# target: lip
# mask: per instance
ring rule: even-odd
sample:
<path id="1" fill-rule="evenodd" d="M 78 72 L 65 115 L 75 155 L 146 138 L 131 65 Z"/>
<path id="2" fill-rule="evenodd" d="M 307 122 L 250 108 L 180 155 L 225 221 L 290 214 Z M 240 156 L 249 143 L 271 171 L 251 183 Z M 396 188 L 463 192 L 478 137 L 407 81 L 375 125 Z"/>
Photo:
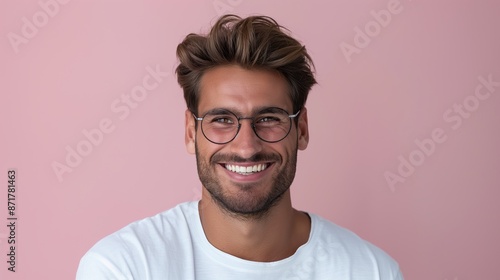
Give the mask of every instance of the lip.
<path id="1" fill-rule="evenodd" d="M 219 167 L 223 169 L 223 170 L 227 175 L 231 181 L 238 182 L 255 182 L 260 180 L 266 176 L 270 171 L 270 169 L 274 166 L 274 162 L 261 162 L 257 163 L 251 162 L 253 163 L 219 163 Z M 265 169 L 259 172 L 254 173 L 245 175 L 241 174 L 231 171 L 226 168 L 226 164 L 231 165 L 245 166 L 245 167 L 257 165 L 261 164 L 265 164 L 267 165 Z"/>

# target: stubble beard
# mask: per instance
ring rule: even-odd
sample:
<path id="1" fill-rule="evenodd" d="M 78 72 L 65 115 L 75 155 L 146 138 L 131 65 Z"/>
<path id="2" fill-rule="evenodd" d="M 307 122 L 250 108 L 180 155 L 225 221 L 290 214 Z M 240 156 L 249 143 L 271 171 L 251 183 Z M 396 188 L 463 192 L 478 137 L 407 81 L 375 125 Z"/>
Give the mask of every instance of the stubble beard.
<path id="1" fill-rule="evenodd" d="M 237 156 L 217 153 L 211 156 L 209 161 L 200 155 L 196 144 L 196 152 L 197 166 L 199 178 L 205 189 L 209 192 L 212 199 L 219 207 L 223 211 L 233 217 L 244 220 L 253 219 L 260 219 L 267 215 L 273 206 L 277 205 L 291 185 L 295 176 L 297 157 L 297 148 L 290 156 L 289 161 L 285 163 L 281 169 L 272 174 L 271 189 L 262 195 L 258 192 L 261 187 L 256 183 L 234 183 L 239 190 L 237 194 L 230 194 L 225 191 L 220 180 L 215 173 L 217 162 L 252 162 L 273 161 L 275 165 L 283 162 L 282 158 L 277 154 L 257 154 L 248 159 L 243 159 Z"/>

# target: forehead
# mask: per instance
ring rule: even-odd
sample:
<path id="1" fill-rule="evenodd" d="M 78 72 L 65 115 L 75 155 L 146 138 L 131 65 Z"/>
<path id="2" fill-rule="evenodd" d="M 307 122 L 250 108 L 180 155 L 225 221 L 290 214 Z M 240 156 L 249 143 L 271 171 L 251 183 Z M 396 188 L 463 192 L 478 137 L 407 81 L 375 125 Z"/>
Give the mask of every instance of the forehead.
<path id="1" fill-rule="evenodd" d="M 231 110 L 236 113 L 250 114 L 264 107 L 278 107 L 290 112 L 292 111 L 292 103 L 287 82 L 278 72 L 267 70 L 245 69 L 236 65 L 229 65 L 225 66 L 218 66 L 207 71 L 201 79 L 200 86 L 198 108 L 198 112 L 202 113 L 215 108 L 223 108 Z"/>

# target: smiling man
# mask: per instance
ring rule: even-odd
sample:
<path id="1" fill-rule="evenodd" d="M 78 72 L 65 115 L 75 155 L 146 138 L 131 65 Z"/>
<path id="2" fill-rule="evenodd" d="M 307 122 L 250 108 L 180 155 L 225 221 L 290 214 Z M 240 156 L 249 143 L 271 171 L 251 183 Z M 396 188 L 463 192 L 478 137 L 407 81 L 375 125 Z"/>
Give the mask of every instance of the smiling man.
<path id="1" fill-rule="evenodd" d="M 187 105 L 185 116 L 185 139 L 187 151 L 196 155 L 199 178 L 203 186 L 201 201 L 184 203 L 157 215 L 131 224 L 97 243 L 81 260 L 76 279 L 205 279 L 230 280 L 321 279 L 403 279 L 397 263 L 381 250 L 350 232 L 316 215 L 293 209 L 289 190 L 296 172 L 297 151 L 306 149 L 309 140 L 306 102 L 309 91 L 316 82 L 312 70 L 312 61 L 304 47 L 271 18 L 254 16 L 243 19 L 232 15 L 221 17 L 207 35 L 189 34 L 178 47 L 177 53 L 180 63 L 176 71 Z"/>

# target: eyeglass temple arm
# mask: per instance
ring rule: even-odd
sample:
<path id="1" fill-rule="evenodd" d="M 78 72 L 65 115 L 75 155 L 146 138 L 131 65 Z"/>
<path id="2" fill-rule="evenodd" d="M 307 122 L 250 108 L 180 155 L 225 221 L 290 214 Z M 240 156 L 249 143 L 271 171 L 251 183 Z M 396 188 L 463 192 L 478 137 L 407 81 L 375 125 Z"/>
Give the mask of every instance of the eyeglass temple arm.
<path id="1" fill-rule="evenodd" d="M 203 119 L 203 117 L 197 117 L 193 112 L 192 114 L 195 119 L 195 120 L 200 121 L 204 120 Z"/>
<path id="2" fill-rule="evenodd" d="M 298 116 L 300 113 L 300 109 L 298 112 L 292 115 L 289 115 L 290 118 L 294 118 Z"/>

